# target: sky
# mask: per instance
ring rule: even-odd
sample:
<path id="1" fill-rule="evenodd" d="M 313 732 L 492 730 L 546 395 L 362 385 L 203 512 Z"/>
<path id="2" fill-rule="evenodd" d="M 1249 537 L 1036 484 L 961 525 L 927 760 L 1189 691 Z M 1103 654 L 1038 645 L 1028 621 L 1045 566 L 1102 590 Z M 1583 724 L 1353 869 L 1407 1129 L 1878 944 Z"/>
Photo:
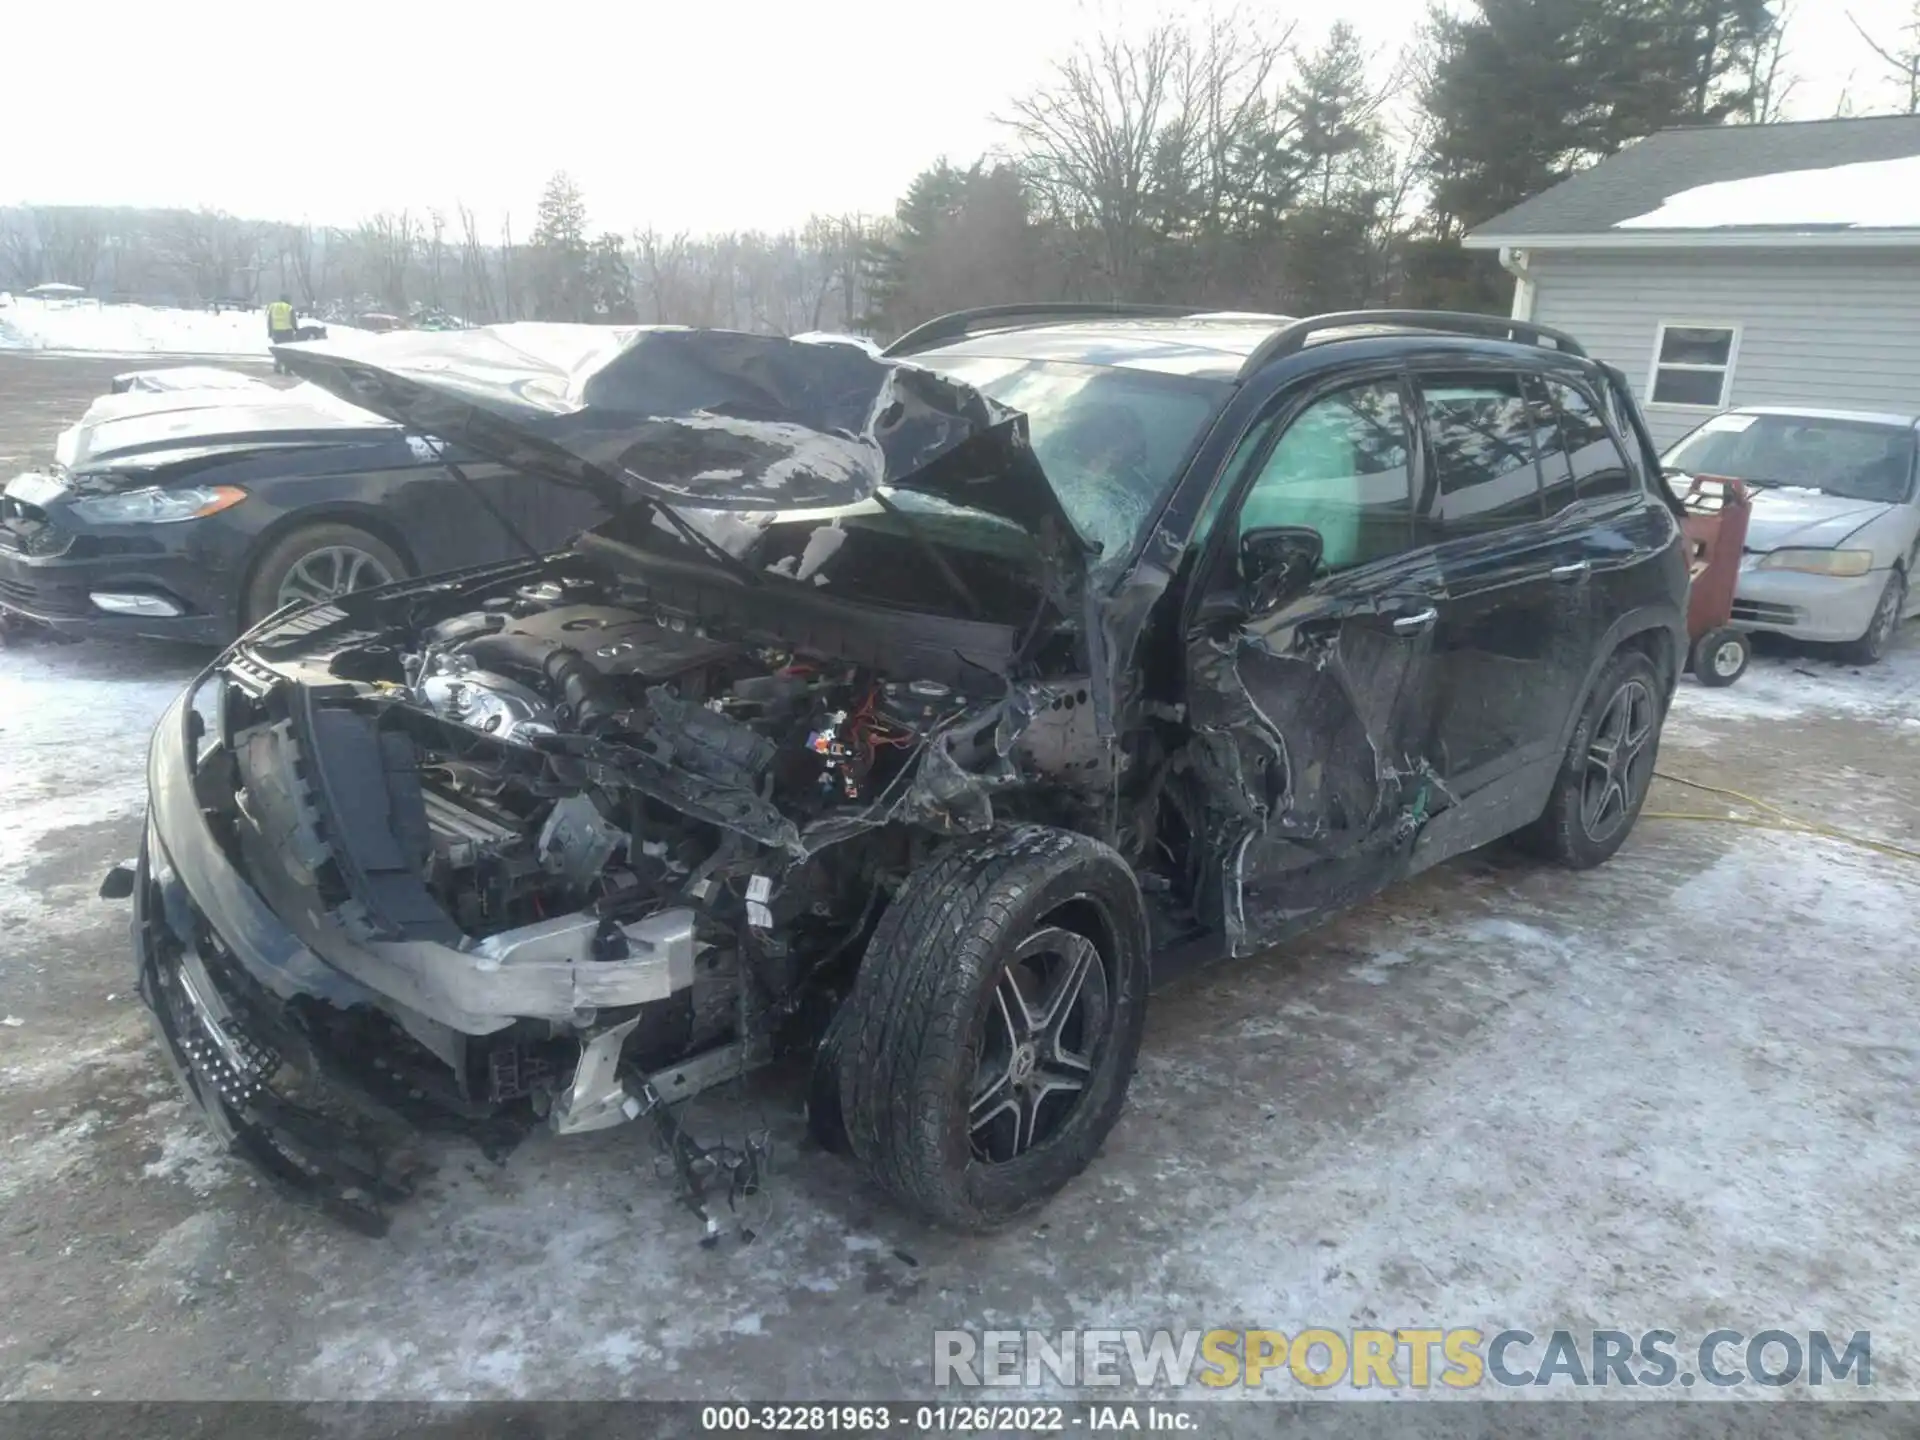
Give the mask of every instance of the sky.
<path id="1" fill-rule="evenodd" d="M 540 4 L 431 0 L 324 0 L 317 5 L 201 0 L 99 0 L 78 10 L 46 0 L 12 0 L 0 70 L 10 133 L 0 151 L 0 202 L 212 207 L 251 217 L 343 224 L 381 210 L 469 207 L 492 224 L 509 213 L 523 236 L 548 175 L 565 167 L 584 191 L 593 228 L 707 232 L 795 227 L 811 213 L 887 213 L 914 175 L 942 154 L 966 162 L 1004 140 L 993 116 L 1047 78 L 1052 63 L 1093 31 L 1201 8 L 1193 0 L 969 0 L 963 5 L 921 6 L 906 0 L 544 0 Z M 1891 93 L 1847 13 L 1877 34 L 1894 35 L 1912 0 L 1796 0 L 1787 68 L 1802 77 L 1787 111 L 1792 118 L 1826 117 L 1849 88 L 1857 109 L 1885 108 Z M 1388 62 L 1426 14 L 1426 0 L 1359 0 L 1341 8 Z M 1247 0 L 1243 10 L 1281 23 L 1298 16 L 1298 39 L 1311 44 L 1332 17 L 1313 0 Z M 28 115 L 54 119 L 38 140 L 21 127 Z"/>

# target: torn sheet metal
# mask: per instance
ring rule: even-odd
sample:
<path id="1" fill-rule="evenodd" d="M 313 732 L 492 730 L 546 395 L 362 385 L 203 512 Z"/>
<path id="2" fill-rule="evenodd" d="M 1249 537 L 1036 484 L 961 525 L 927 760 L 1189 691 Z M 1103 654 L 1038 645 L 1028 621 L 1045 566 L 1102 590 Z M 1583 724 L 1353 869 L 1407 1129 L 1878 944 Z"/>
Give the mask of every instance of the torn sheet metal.
<path id="1" fill-rule="evenodd" d="M 823 509 L 857 503 L 885 487 L 922 491 L 962 506 L 1003 515 L 1034 531 L 1078 537 L 1029 445 L 1025 417 L 960 382 L 846 345 L 823 345 L 731 331 L 522 323 L 461 331 L 408 333 L 276 347 L 276 355 L 294 372 L 354 404 L 417 430 L 461 443 L 523 472 L 586 486 L 616 507 L 646 497 L 700 509 L 757 511 Z"/>
<path id="2" fill-rule="evenodd" d="M 1301 920 L 1380 883 L 1377 871 L 1405 865 L 1422 825 L 1451 799 L 1425 758 L 1395 754 L 1403 690 L 1417 667 L 1405 643 L 1386 632 L 1336 621 L 1292 624 L 1261 638 L 1240 629 L 1194 637 L 1189 646 L 1192 762 L 1204 777 L 1213 817 L 1209 847 L 1220 863 L 1222 918 L 1233 954 L 1257 949 Z M 1289 736 L 1304 740 L 1305 763 L 1290 763 Z"/>

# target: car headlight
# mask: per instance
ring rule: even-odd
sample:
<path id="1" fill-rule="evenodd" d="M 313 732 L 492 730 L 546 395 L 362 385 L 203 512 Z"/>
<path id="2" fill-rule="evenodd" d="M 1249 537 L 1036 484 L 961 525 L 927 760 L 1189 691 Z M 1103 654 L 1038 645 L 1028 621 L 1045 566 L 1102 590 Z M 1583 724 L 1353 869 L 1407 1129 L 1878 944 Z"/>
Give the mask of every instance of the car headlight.
<path id="1" fill-rule="evenodd" d="M 235 486 L 209 486 L 205 487 L 149 487 L 72 502 L 71 511 L 78 519 L 97 524 L 158 524 L 179 522 L 214 514 L 244 500 L 247 492 Z"/>
<path id="2" fill-rule="evenodd" d="M 1873 552 L 1864 550 L 1782 549 L 1771 552 L 1760 561 L 1758 568 L 1842 577 L 1857 577 L 1867 575 L 1872 568 Z"/>

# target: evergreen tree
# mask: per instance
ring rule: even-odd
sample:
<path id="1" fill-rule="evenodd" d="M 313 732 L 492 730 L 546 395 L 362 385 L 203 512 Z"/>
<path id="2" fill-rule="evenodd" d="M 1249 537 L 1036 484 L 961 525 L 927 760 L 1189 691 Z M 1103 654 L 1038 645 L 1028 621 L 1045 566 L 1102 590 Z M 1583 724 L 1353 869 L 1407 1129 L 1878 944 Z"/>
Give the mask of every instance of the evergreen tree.
<path id="1" fill-rule="evenodd" d="M 867 324 L 895 334 L 928 315 L 914 313 L 916 306 L 910 294 L 914 279 L 947 219 L 956 211 L 965 186 L 967 172 L 957 170 L 944 156 L 914 178 L 905 194 L 896 204 L 893 236 L 875 241 L 868 252 L 867 287 L 871 303 Z"/>
<path id="2" fill-rule="evenodd" d="M 1037 235 L 1028 217 L 1026 196 L 1018 173 L 1012 167 L 978 162 L 963 171 L 943 158 L 917 176 L 897 206 L 893 234 L 870 249 L 866 277 L 871 309 L 865 323 L 877 331 L 894 335 L 936 314 L 961 308 L 1033 298 Z"/>
<path id="3" fill-rule="evenodd" d="M 587 217 L 583 195 L 566 171 L 558 171 L 548 181 L 538 205 L 536 225 L 531 240 L 536 318 L 552 320 L 583 320 L 593 318 L 592 258 L 586 236 Z"/>
<path id="4" fill-rule="evenodd" d="M 640 319 L 633 292 L 633 278 L 623 237 L 615 232 L 605 232 L 594 241 L 588 263 L 588 285 L 592 320 L 615 324 L 635 324 Z"/>
<path id="5" fill-rule="evenodd" d="M 1718 123 L 1750 112 L 1752 61 L 1777 24 L 1773 0 L 1475 0 L 1475 10 L 1458 15 L 1436 6 L 1427 25 L 1436 63 L 1420 97 L 1435 136 L 1426 158 L 1431 190 L 1427 232 L 1443 248 L 1472 228 L 1641 138 L 1674 125 Z M 1491 259 L 1457 262 L 1430 248 L 1421 263 L 1432 281 L 1419 298 L 1433 299 L 1433 286 L 1443 286 L 1457 303 L 1464 294 L 1497 309 L 1507 289 Z"/>
<path id="6" fill-rule="evenodd" d="M 1294 169 L 1293 204 L 1280 230 L 1287 307 L 1303 313 L 1355 307 L 1372 299 L 1373 235 L 1386 197 L 1377 182 L 1384 143 L 1378 118 L 1379 103 L 1369 84 L 1366 56 L 1355 28 L 1338 20 L 1321 48 L 1303 59 L 1280 104 L 1289 125 L 1287 151 Z"/>
<path id="7" fill-rule="evenodd" d="M 1335 21 L 1322 48 L 1302 59 L 1295 78 L 1285 89 L 1281 110 L 1292 122 L 1290 148 L 1299 161 L 1302 198 L 1324 209 L 1333 206 L 1339 192 L 1349 188 L 1368 151 L 1378 145 L 1377 105 L 1369 86 L 1366 56 L 1357 31 L 1345 20 Z"/>

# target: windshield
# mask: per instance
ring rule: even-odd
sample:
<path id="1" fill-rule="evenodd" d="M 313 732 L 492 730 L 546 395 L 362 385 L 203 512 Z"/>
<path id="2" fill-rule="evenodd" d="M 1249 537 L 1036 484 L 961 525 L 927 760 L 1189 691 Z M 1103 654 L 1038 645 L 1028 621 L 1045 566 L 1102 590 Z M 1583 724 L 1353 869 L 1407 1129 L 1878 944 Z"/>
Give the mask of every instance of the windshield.
<path id="1" fill-rule="evenodd" d="M 1898 503 L 1910 498 L 1915 462 L 1915 433 L 1911 427 L 1866 421 L 1774 414 L 1735 414 L 1715 416 L 1666 454 L 1665 467 L 1686 473 L 1734 477 L 1756 485 L 1803 488 L 1849 499 Z"/>
<path id="2" fill-rule="evenodd" d="M 1101 547 L 1091 567 L 1097 575 L 1125 563 L 1149 519 L 1163 502 L 1183 463 L 1229 387 L 1220 382 L 1105 366 L 981 356 L 930 356 L 914 361 L 964 382 L 1027 416 L 1032 447 L 1070 519 L 1083 535 Z"/>

